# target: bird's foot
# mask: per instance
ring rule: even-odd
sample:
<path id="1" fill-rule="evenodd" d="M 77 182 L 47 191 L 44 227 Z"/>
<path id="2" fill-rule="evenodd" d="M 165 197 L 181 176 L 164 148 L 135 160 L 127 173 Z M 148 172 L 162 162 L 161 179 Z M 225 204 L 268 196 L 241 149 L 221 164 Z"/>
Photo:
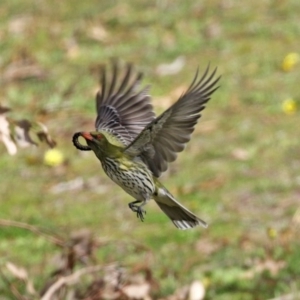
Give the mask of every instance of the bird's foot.
<path id="1" fill-rule="evenodd" d="M 137 205 L 136 202 L 133 202 L 129 203 L 129 208 L 134 212 L 136 212 L 138 218 L 143 222 L 144 220 L 144 215 L 146 215 L 146 210 L 143 209 L 143 204 L 144 206 L 143 202 L 141 205 Z"/>

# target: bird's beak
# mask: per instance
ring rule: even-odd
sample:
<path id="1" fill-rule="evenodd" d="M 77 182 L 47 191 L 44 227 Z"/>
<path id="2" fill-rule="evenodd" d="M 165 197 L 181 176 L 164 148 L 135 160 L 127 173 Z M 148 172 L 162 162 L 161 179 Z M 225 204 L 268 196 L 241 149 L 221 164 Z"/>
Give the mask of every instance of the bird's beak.
<path id="1" fill-rule="evenodd" d="M 87 140 L 93 141 L 92 140 L 94 139 L 92 135 L 88 132 L 81 132 L 81 136 L 85 138 Z"/>

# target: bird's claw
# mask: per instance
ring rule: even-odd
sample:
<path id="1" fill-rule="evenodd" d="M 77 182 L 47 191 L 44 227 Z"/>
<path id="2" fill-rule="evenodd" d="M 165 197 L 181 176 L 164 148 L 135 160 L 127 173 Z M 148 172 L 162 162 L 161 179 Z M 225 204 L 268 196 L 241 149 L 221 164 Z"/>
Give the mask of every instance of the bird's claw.
<path id="1" fill-rule="evenodd" d="M 137 207 L 137 212 L 136 210 L 137 215 L 137 219 L 138 217 L 143 223 L 144 219 L 144 215 L 146 215 L 146 210 L 142 209 L 141 207 Z"/>
<path id="2" fill-rule="evenodd" d="M 137 215 L 137 219 L 138 217 L 143 223 L 144 219 L 144 215 L 146 215 L 146 209 L 145 211 L 142 207 L 142 205 L 137 205 L 133 203 L 129 203 L 129 207 L 134 213 L 135 211 Z"/>

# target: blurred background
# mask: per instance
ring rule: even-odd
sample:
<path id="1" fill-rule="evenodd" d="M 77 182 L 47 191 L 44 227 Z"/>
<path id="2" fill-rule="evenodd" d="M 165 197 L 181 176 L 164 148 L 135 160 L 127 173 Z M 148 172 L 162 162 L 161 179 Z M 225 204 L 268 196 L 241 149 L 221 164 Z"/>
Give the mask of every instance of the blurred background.
<path id="1" fill-rule="evenodd" d="M 295 0 L 255 0 L 250 2 L 229 0 L 179 1 L 94 1 L 40 1 L 2 0 L 0 6 L 0 202 L 0 299 L 38 299 L 43 292 L 50 299 L 261 299 L 299 299 L 300 279 L 299 225 L 300 221 L 299 83 L 300 25 L 299 20 L 300 2 Z M 94 130 L 95 110 L 94 98 L 99 86 L 99 68 L 113 57 L 136 64 L 137 69 L 145 73 L 144 84 L 150 84 L 156 113 L 160 113 L 174 102 L 189 87 L 198 66 L 203 72 L 209 62 L 222 76 L 220 89 L 215 93 L 205 109 L 188 146 L 162 177 L 164 184 L 181 202 L 210 224 L 208 229 L 198 228 L 188 231 L 178 231 L 154 203 L 148 203 L 145 223 L 141 223 L 129 209 L 127 203 L 132 199 L 106 177 L 94 154 L 78 151 L 72 144 L 72 134 L 78 131 Z M 48 287 L 71 274 L 77 275 L 76 285 L 60 286 L 51 294 Z M 131 294 L 125 292 L 134 286 L 138 289 Z M 116 294 L 103 296 L 111 288 Z M 98 267 L 90 275 L 90 267 Z M 78 275 L 84 269 L 85 276 Z"/>

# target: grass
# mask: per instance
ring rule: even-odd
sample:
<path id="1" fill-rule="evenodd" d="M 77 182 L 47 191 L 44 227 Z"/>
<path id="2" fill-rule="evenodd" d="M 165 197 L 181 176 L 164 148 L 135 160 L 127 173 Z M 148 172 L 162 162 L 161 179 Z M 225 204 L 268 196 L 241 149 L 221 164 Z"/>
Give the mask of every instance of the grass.
<path id="1" fill-rule="evenodd" d="M 0 193 L 1 203 L 0 218 L 25 222 L 65 236 L 81 228 L 89 228 L 95 235 L 116 240 L 133 240 L 145 245 L 154 253 L 153 270 L 161 285 L 160 295 L 165 295 L 196 278 L 203 280 L 207 285 L 206 299 L 269 299 L 299 290 L 300 285 L 297 266 L 300 260 L 296 212 L 299 207 L 299 113 L 285 114 L 282 110 L 282 102 L 290 96 L 299 102 L 299 65 L 289 72 L 282 72 L 281 63 L 286 54 L 299 50 L 298 1 L 279 2 L 274 5 L 267 1 L 239 2 L 229 1 L 143 1 L 69 1 L 36 2 L 3 0 L 0 10 L 0 35 L 1 39 L 0 62 L 2 73 L 0 96 L 1 102 L 12 109 L 11 117 L 37 119 L 45 123 L 58 143 L 58 147 L 67 158 L 67 164 L 57 168 L 46 167 L 41 161 L 46 148 L 20 150 L 16 156 L 8 156 L 3 145 L 0 148 Z M 98 66 L 109 61 L 112 56 L 133 62 L 145 73 L 145 82 L 152 85 L 153 101 L 158 112 L 165 108 L 162 102 L 179 87 L 186 88 L 192 79 L 197 66 L 204 70 L 209 60 L 222 76 L 221 86 L 207 106 L 191 140 L 186 149 L 163 177 L 163 182 L 178 199 L 209 223 L 209 228 L 185 232 L 177 231 L 153 203 L 148 204 L 146 222 L 140 223 L 127 207 L 130 197 L 114 186 L 106 177 L 92 154 L 82 155 L 71 144 L 71 135 L 78 130 L 92 130 L 95 116 L 93 98 L 98 85 Z M 39 273 L 43 261 L 54 249 L 48 242 L 24 230 L 13 228 L 2 228 L 0 232 L 0 262 L 13 261 L 30 269 L 32 273 Z M 10 65 L 26 60 L 36 65 L 46 74 L 40 79 L 8 80 L 5 75 Z M 171 61 L 183 54 L 187 60 L 183 70 L 173 76 L 159 77 L 154 70 L 159 64 Z M 53 186 L 79 177 L 85 182 L 83 188 L 54 194 Z M 121 263 L 133 263 L 137 258 L 133 254 L 118 258 Z M 268 233 L 271 228 L 276 233 L 273 238 Z M 104 249 L 99 256 L 110 252 Z M 281 269 L 279 261 L 285 262 Z M 266 260 L 273 268 L 267 267 Z"/>

